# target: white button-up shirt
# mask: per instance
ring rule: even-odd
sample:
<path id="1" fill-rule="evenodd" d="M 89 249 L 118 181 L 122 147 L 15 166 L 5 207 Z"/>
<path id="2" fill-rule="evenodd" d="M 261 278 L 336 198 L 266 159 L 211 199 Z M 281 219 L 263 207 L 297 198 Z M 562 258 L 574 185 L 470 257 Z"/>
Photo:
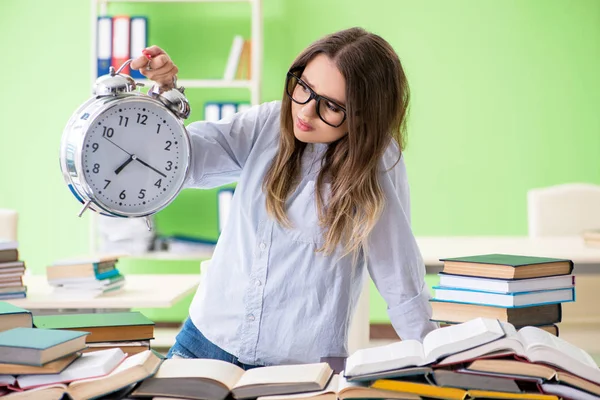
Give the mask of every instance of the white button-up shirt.
<path id="1" fill-rule="evenodd" d="M 241 363 L 267 365 L 320 362 L 321 357 L 347 357 L 348 328 L 363 285 L 365 263 L 374 282 L 387 304 L 391 321 L 400 338 L 422 340 L 425 334 L 437 326 L 429 321 L 431 313 L 428 288 L 424 283 L 425 267 L 410 226 L 409 189 L 403 159 L 394 166 L 398 153 L 398 145 L 390 145 L 381 162 L 380 184 L 386 197 L 385 209 L 370 236 L 366 255 L 353 267 L 352 255 L 341 257 L 341 246 L 330 256 L 315 252 L 324 242 L 319 225 L 315 197 L 315 186 L 326 144 L 308 145 L 303 157 L 300 182 L 287 202 L 287 213 L 294 227 L 284 228 L 267 214 L 262 186 L 264 177 L 279 146 L 281 102 L 269 102 L 219 122 L 194 122 L 188 126 L 192 144 L 192 164 L 186 187 L 212 188 L 237 181 L 228 221 L 222 231 L 209 268 L 202 277 L 200 286 L 190 307 L 191 320 L 207 339 L 238 358 Z"/>

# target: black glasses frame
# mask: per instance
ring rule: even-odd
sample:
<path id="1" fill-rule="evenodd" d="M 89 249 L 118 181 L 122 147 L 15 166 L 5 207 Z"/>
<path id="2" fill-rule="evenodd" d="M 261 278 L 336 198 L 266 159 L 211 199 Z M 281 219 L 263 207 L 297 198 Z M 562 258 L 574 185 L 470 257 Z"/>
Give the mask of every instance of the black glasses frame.
<path id="1" fill-rule="evenodd" d="M 295 74 L 295 70 L 291 70 L 287 72 L 286 87 L 286 93 L 291 100 L 298 104 L 305 104 L 309 103 L 313 98 L 316 102 L 316 110 L 317 114 L 322 121 L 328 125 L 335 128 L 339 127 L 343 124 L 347 117 L 346 108 L 340 105 L 336 102 L 324 96 L 318 94 L 305 82 L 301 78 Z M 344 114 L 342 119 L 340 123 L 336 125 L 332 124 L 328 122 L 321 116 L 320 109 L 320 103 L 322 99 L 333 104 L 341 110 Z M 290 92 L 290 85 L 289 83 L 292 78 L 296 79 L 300 83 L 309 90 L 310 94 L 309 98 L 305 102 L 300 102 L 293 98 L 293 96 Z M 297 70 L 301 72 L 301 69 Z"/>

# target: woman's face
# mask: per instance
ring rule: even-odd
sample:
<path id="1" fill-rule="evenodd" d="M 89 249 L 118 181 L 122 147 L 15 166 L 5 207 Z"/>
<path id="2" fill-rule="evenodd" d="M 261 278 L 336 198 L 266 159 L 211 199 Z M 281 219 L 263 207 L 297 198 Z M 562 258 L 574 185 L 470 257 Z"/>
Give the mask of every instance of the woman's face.
<path id="1" fill-rule="evenodd" d="M 309 88 L 303 87 L 299 82 L 294 90 L 300 96 L 308 96 L 311 89 L 317 94 L 326 98 L 320 100 L 320 106 L 319 111 L 322 117 L 335 125 L 339 122 L 340 116 L 344 112 L 335 105 L 346 106 L 346 81 L 332 60 L 323 54 L 319 54 L 308 63 L 304 69 L 300 78 Z M 333 127 L 324 122 L 319 116 L 316 107 L 318 102 L 312 98 L 307 104 L 301 104 L 291 101 L 291 107 L 295 137 L 299 140 L 306 143 L 331 143 L 343 137 L 347 132 L 347 119 L 338 127 Z M 327 101 L 328 98 L 334 102 Z"/>

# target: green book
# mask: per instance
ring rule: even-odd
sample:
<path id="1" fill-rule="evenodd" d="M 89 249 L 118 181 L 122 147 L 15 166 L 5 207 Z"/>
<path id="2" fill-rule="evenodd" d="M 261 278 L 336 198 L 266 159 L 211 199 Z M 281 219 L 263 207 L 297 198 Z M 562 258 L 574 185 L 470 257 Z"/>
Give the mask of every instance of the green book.
<path id="1" fill-rule="evenodd" d="M 7 302 L 0 301 L 0 332 L 19 327 L 28 328 L 33 328 L 32 319 L 32 315 L 30 311 L 13 305 Z"/>
<path id="2" fill-rule="evenodd" d="M 573 269 L 573 262 L 567 259 L 563 259 L 529 256 L 505 254 L 487 254 L 481 255 L 440 259 L 444 264 L 442 273 L 458 275 L 505 279 L 520 279 L 544 277 L 570 274 Z"/>
<path id="3" fill-rule="evenodd" d="M 83 314 L 66 314 L 33 316 L 33 325 L 38 328 L 51 329 L 60 329 L 84 331 L 91 333 L 87 338 L 87 343 L 148 340 L 154 338 L 154 322 L 149 319 L 139 312 L 130 312 L 93 313 Z"/>
<path id="4" fill-rule="evenodd" d="M 62 330 L 52 330 L 32 328 L 15 328 L 0 333 L 0 363 L 11 363 L 15 364 L 40 366 L 86 348 L 85 339 L 89 332 L 77 332 Z"/>

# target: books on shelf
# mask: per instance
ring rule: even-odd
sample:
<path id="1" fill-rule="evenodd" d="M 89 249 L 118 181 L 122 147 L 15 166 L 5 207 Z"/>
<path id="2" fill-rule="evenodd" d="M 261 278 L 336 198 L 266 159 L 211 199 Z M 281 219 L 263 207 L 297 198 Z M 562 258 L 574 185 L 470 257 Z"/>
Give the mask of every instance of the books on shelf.
<path id="1" fill-rule="evenodd" d="M 237 70 L 239 65 L 243 50 L 244 46 L 244 38 L 240 35 L 235 35 L 231 46 L 224 73 L 223 78 L 225 80 L 231 80 L 235 79 Z"/>
<path id="2" fill-rule="evenodd" d="M 168 359 L 163 362 L 158 371 L 154 376 L 146 380 L 133 392 L 133 396 L 148 397 L 155 397 L 162 396 L 204 400 L 224 400 L 230 393 L 235 399 L 254 398 L 259 396 L 324 390 L 332 375 L 333 371 L 327 363 L 292 365 L 270 366 L 245 370 L 231 363 L 225 361 L 208 359 Z"/>
<path id="3" fill-rule="evenodd" d="M 18 242 L 10 240 L 6 240 L 0 239 L 0 300 L 4 300 L 22 298 L 26 297 L 27 288 L 23 283 L 22 278 L 26 269 L 25 262 L 19 259 Z"/>

